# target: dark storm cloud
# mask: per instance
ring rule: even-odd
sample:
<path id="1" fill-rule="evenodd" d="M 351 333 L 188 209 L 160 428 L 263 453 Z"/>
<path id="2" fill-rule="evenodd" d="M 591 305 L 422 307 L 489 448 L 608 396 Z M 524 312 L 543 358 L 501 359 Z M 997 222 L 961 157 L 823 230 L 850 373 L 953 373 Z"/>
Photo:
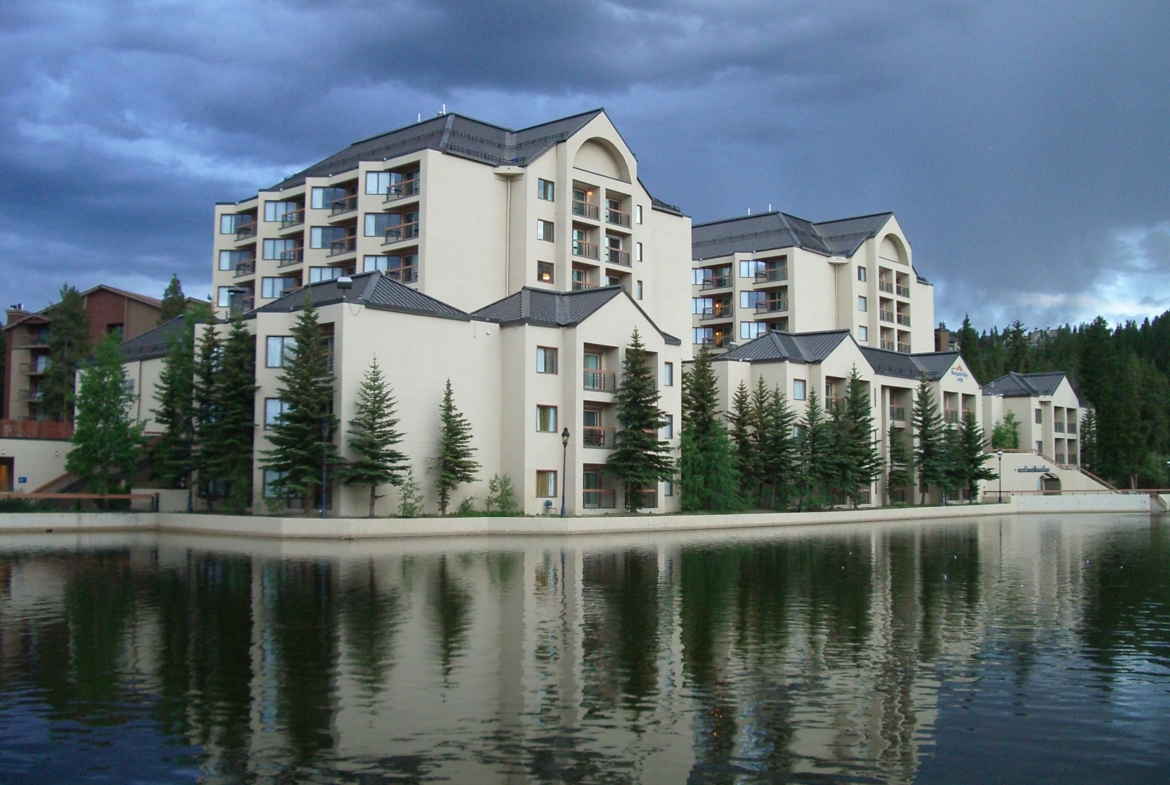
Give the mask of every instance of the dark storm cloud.
<path id="1" fill-rule="evenodd" d="M 1082 318 L 1099 310 L 1118 316 L 1150 309 L 1170 283 L 1166 260 L 1170 109 L 1166 100 L 1168 8 L 1158 2 L 1033 4 L 1013 2 L 667 2 L 487 3 L 462 0 L 311 2 L 15 2 L 0 7 L 0 260 L 19 274 L 0 281 L 0 298 L 44 304 L 65 278 L 84 286 L 106 280 L 157 294 L 171 271 L 181 274 L 189 290 L 204 290 L 209 282 L 212 202 L 243 197 L 354 140 L 431 115 L 445 101 L 449 109 L 515 128 L 603 104 L 639 156 L 641 174 L 655 193 L 703 221 L 773 206 L 815 220 L 893 209 L 914 244 L 916 264 L 938 287 L 938 316 L 954 322 L 967 310 L 982 324 L 1019 317 L 1036 324 Z"/>

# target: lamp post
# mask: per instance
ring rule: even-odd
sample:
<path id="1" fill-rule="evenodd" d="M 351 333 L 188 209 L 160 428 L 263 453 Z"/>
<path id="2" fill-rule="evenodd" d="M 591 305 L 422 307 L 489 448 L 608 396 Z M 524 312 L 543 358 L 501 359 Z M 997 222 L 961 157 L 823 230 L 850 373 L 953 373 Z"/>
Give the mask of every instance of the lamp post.
<path id="1" fill-rule="evenodd" d="M 320 518 L 326 518 L 327 495 L 327 448 L 330 429 L 328 414 L 322 417 L 321 425 L 322 447 L 322 468 L 321 499 Z"/>
<path id="2" fill-rule="evenodd" d="M 562 431 L 561 435 L 563 448 L 563 459 L 561 483 L 561 506 L 560 517 L 564 518 L 566 514 L 565 496 L 566 492 L 567 468 L 567 447 L 570 437 L 569 429 L 566 426 Z"/>
<path id="3" fill-rule="evenodd" d="M 998 463 L 999 468 L 998 473 L 998 483 L 999 487 L 998 494 L 998 503 L 1002 503 L 1002 465 L 1003 449 L 997 451 Z"/>

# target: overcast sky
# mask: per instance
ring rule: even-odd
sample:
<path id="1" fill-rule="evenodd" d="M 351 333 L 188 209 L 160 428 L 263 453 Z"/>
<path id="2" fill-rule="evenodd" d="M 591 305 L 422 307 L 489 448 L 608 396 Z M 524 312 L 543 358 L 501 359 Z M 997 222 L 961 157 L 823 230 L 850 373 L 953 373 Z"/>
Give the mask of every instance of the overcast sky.
<path id="1" fill-rule="evenodd" d="M 63 281 L 84 288 L 103 282 L 158 296 L 172 272 L 179 274 L 189 295 L 205 296 L 210 285 L 213 202 L 240 199 L 357 140 L 434 114 L 440 107 L 514 129 L 603 106 L 639 157 L 641 178 L 657 197 L 682 207 L 697 223 L 775 208 L 816 222 L 892 209 L 913 245 L 915 267 L 936 285 L 936 316 L 955 328 L 967 311 L 980 329 L 1019 318 L 1031 327 L 1082 321 L 1101 313 L 1111 320 L 1152 316 L 1170 308 L 1170 4 L 1162 0 L 1116 2 L 957 0 L 890 3 L 732 0 L 490 3 L 482 0 L 74 0 L 2 0 L 0 21 L 0 301 L 40 308 L 53 300 Z"/>

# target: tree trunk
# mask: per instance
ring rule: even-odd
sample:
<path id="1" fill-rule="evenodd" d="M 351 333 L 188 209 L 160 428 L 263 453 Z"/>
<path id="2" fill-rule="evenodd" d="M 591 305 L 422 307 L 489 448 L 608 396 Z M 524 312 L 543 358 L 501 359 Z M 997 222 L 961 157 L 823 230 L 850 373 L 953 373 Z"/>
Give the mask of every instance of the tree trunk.
<path id="1" fill-rule="evenodd" d="M 374 518 L 375 516 L 376 486 L 372 485 L 371 484 L 370 489 L 369 511 L 368 518 Z"/>

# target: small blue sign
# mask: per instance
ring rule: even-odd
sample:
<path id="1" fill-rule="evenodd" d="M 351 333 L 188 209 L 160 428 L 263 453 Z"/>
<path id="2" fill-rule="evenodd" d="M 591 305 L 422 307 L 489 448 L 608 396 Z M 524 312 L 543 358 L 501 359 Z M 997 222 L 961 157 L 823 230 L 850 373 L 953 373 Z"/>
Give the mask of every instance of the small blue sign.
<path id="1" fill-rule="evenodd" d="M 18 479 L 18 483 L 21 484 L 26 484 L 27 482 L 27 477 L 19 477 Z"/>

